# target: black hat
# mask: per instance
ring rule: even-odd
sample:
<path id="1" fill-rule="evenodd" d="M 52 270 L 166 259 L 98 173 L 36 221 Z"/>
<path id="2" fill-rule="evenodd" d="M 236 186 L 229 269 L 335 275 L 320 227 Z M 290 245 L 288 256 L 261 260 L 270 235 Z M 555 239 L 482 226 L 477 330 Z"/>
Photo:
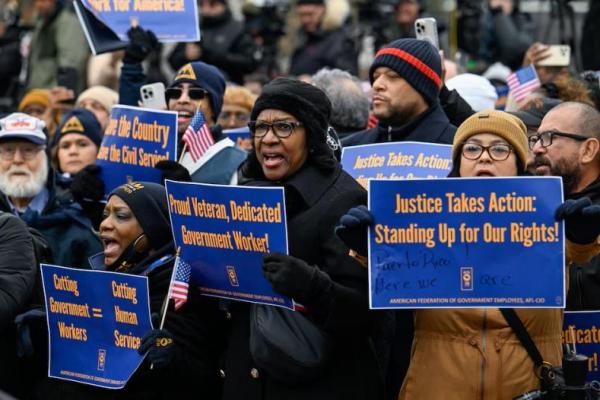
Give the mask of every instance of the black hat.
<path id="1" fill-rule="evenodd" d="M 152 249 L 157 250 L 168 244 L 172 239 L 167 200 L 165 187 L 159 184 L 147 182 L 131 182 L 122 185 L 114 189 L 109 196 L 115 195 L 122 199 L 130 208 L 132 212 L 135 216 L 147 237 Z"/>
<path id="2" fill-rule="evenodd" d="M 435 47 L 428 42 L 423 40 L 411 39 L 398 39 L 381 48 L 377 53 L 369 71 L 370 82 L 373 83 L 373 75 L 377 67 L 381 66 L 390 68 L 411 85 L 414 89 L 420 93 L 429 105 L 437 102 L 440 89 L 442 85 L 441 72 L 441 59 L 439 54 Z"/>
<path id="3" fill-rule="evenodd" d="M 255 102 L 251 115 L 251 120 L 256 120 L 261 111 L 268 109 L 275 109 L 284 111 L 294 116 L 302 123 L 305 128 L 306 134 L 319 142 L 325 143 L 326 141 L 332 107 L 331 103 L 325 93 L 320 89 L 310 84 L 298 80 L 286 78 L 277 78 L 263 87 L 261 94 Z"/>
<path id="4" fill-rule="evenodd" d="M 297 0 L 296 5 L 306 5 L 310 4 L 315 5 L 323 5 L 325 4 L 325 0 Z"/>
<path id="5" fill-rule="evenodd" d="M 518 111 L 511 112 L 509 113 L 522 120 L 525 125 L 530 128 L 538 128 L 541 124 L 541 122 L 545 115 L 553 108 L 563 101 L 546 97 L 542 97 L 531 100 L 527 105 L 525 109 Z"/>

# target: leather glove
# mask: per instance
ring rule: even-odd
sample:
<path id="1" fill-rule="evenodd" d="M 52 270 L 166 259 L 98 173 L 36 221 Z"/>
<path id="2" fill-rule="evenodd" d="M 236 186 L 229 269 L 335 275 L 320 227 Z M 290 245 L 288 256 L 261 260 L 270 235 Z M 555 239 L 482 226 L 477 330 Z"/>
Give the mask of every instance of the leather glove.
<path id="1" fill-rule="evenodd" d="M 263 257 L 263 273 L 265 277 L 270 283 L 274 291 L 281 294 L 293 298 L 298 301 L 303 302 L 311 291 L 311 283 L 315 274 L 319 272 L 317 268 L 308 264 L 304 261 L 295 257 L 279 253 L 269 253 Z"/>
<path id="2" fill-rule="evenodd" d="M 175 347 L 172 335 L 167 331 L 163 329 L 152 329 L 143 336 L 138 352 L 141 355 L 147 352 L 149 361 L 157 368 L 165 368 L 170 364 L 175 354 Z"/>
<path id="3" fill-rule="evenodd" d="M 138 64 L 144 61 L 149 54 L 158 47 L 158 40 L 153 32 L 149 30 L 145 30 L 138 26 L 130 28 L 127 34 L 130 41 L 125 50 L 123 61 L 124 64 Z"/>
<path id="4" fill-rule="evenodd" d="M 335 232 L 342 241 L 351 249 L 355 251 L 362 256 L 367 256 L 368 250 L 368 227 L 373 224 L 373 216 L 365 205 L 361 205 L 352 208 L 340 218 L 339 225 L 335 227 Z"/>
<path id="5" fill-rule="evenodd" d="M 556 220 L 560 221 L 564 219 L 565 223 L 565 229 L 566 237 L 572 242 L 580 244 L 587 244 L 595 241 L 600 233 L 600 205 L 595 204 L 586 196 L 576 200 L 572 199 L 567 200 L 556 209 L 555 216 Z"/>
<path id="6" fill-rule="evenodd" d="M 161 172 L 161 179 L 164 186 L 164 181 L 167 179 L 182 182 L 191 182 L 191 177 L 188 170 L 176 161 L 168 160 L 163 160 L 155 164 L 155 168 L 159 169 Z"/>
<path id="7" fill-rule="evenodd" d="M 99 174 L 102 168 L 97 165 L 93 164 L 85 167 L 74 176 L 71 185 L 71 191 L 76 201 L 80 202 L 85 201 L 99 201 L 104 198 L 105 190 L 104 182 L 100 179 Z"/>

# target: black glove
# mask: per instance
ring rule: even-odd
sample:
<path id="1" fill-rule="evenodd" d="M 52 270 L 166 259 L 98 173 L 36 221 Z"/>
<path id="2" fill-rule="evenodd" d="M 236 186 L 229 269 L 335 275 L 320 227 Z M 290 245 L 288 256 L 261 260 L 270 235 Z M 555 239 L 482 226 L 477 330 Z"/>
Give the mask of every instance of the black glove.
<path id="1" fill-rule="evenodd" d="M 125 50 L 123 61 L 124 64 L 138 64 L 144 61 L 149 54 L 158 47 L 158 40 L 153 32 L 149 30 L 145 30 L 138 26 L 130 28 L 127 34 L 130 41 Z"/>
<path id="2" fill-rule="evenodd" d="M 168 366 L 174 357 L 175 353 L 175 347 L 172 335 L 167 331 L 163 329 L 152 329 L 145 334 L 141 341 L 140 347 L 138 349 L 138 353 L 142 355 L 148 351 L 148 358 L 153 365 L 157 368 L 164 368 Z"/>
<path id="3" fill-rule="evenodd" d="M 71 191 L 76 201 L 80 202 L 85 201 L 92 201 L 96 202 L 101 200 L 104 198 L 105 188 L 104 182 L 98 176 L 102 168 L 94 164 L 93 164 L 85 167 L 74 176 L 71 185 Z"/>
<path id="4" fill-rule="evenodd" d="M 161 179 L 163 183 L 167 179 L 182 182 L 191 182 L 191 177 L 188 170 L 176 161 L 168 160 L 161 160 L 154 166 L 161 171 Z"/>
<path id="5" fill-rule="evenodd" d="M 311 283 L 315 274 L 320 273 L 317 268 L 309 265 L 304 261 L 295 257 L 279 253 L 269 253 L 263 257 L 263 273 L 265 277 L 270 283 L 274 291 L 293 298 L 304 303 L 304 299 L 311 293 Z"/>
<path id="6" fill-rule="evenodd" d="M 372 215 L 365 205 L 361 205 L 352 208 L 340 218 L 339 225 L 335 227 L 335 232 L 342 241 L 351 249 L 355 251 L 362 256 L 366 256 L 368 252 L 368 227 L 373 224 L 373 220 Z"/>
<path id="7" fill-rule="evenodd" d="M 576 200 L 570 199 L 567 200 L 556 209 L 555 216 L 556 220 L 565 220 L 565 232 L 568 239 L 574 243 L 583 244 L 594 242 L 600 233 L 600 205 L 593 204 L 591 200 L 586 196 Z"/>

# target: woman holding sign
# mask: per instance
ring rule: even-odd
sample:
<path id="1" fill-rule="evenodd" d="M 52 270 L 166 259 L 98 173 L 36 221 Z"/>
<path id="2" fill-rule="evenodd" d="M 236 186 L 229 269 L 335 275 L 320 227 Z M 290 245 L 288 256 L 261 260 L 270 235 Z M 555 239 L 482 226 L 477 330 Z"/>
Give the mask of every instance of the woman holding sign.
<path id="1" fill-rule="evenodd" d="M 540 387 L 540 379 L 536 376 L 533 362 L 498 308 L 472 308 L 468 309 L 420 309 L 415 312 L 415 334 L 410 365 L 400 393 L 399 399 L 412 399 L 435 398 L 441 395 L 446 399 L 509 399 Z M 459 177 L 516 176 L 524 174 L 527 154 L 526 126 L 515 117 L 503 112 L 490 110 L 480 112 L 470 117 L 458 128 L 453 145 L 453 169 L 449 176 Z M 533 339 L 544 360 L 554 365 L 561 365 L 561 355 L 562 309 L 517 309 L 516 313 Z"/>
<path id="2" fill-rule="evenodd" d="M 147 357 L 122 390 L 110 392 L 110 397 L 125 398 L 163 399 L 190 393 L 201 393 L 203 398 L 212 399 L 220 396 L 220 383 L 218 379 L 217 359 L 222 335 L 219 312 L 215 301 L 207 297 L 201 297 L 191 290 L 185 303 L 176 311 L 167 309 L 164 327 L 148 331 L 142 338 L 134 338 L 137 344 L 125 336 L 119 345 L 132 346 L 141 354 L 147 353 Z M 155 183 L 133 182 L 114 189 L 109 196 L 100 226 L 100 234 L 105 250 L 92 260 L 95 267 L 118 272 L 148 276 L 150 307 L 153 316 L 158 316 L 169 289 L 175 258 L 165 188 Z M 135 293 L 125 287 L 113 287 L 113 296 L 135 301 Z M 77 384 L 76 393 L 81 398 L 95 397 L 98 390 Z M 119 317 L 121 322 L 137 323 L 137 317 L 123 314 Z M 156 328 L 160 321 L 153 321 Z"/>
<path id="3" fill-rule="evenodd" d="M 295 365 L 288 352 L 281 356 L 268 345 L 257 345 L 257 332 L 250 328 L 252 317 L 258 306 L 240 302 L 232 304 L 229 315 L 231 322 L 225 364 L 221 374 L 224 379 L 224 399 L 381 399 L 380 377 L 370 335 L 373 328 L 372 313 L 368 311 L 366 270 L 348 255 L 348 249 L 334 233 L 334 227 L 343 212 L 349 208 L 366 202 L 366 191 L 340 167 L 329 145 L 328 122 L 332 107 L 325 94 L 314 86 L 295 80 L 279 78 L 265 86 L 252 111 L 250 126 L 253 150 L 242 167 L 246 186 L 284 186 L 289 248 L 289 255 L 277 253 L 266 254 L 263 259 L 263 273 L 276 292 L 293 298 L 304 306 L 304 311 L 284 311 L 284 317 L 298 323 L 303 333 L 311 332 L 308 343 L 283 329 L 273 329 L 272 335 L 285 336 L 290 346 L 297 348 L 306 345 L 322 360 L 309 365 Z"/>

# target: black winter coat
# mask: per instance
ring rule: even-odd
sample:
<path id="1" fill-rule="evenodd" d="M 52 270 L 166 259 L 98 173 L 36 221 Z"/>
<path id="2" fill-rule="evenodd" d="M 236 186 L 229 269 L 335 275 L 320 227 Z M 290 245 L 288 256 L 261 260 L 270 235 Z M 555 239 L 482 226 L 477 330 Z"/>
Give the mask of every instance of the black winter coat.
<path id="1" fill-rule="evenodd" d="M 358 55 L 354 41 L 342 26 L 341 27 L 327 31 L 320 30 L 314 33 L 308 34 L 304 34 L 300 43 L 292 55 L 289 74 L 297 76 L 304 74 L 314 74 L 323 67 L 338 68 L 346 71 L 353 75 L 358 75 L 358 65 L 357 63 Z"/>
<path id="2" fill-rule="evenodd" d="M 366 203 L 366 192 L 359 184 L 338 166 L 331 173 L 323 174 L 313 166 L 306 164 L 299 172 L 283 183 L 286 195 L 286 206 L 290 255 L 301 259 L 325 272 L 333 283 L 305 304 L 309 316 L 316 326 L 329 335 L 333 347 L 330 360 L 320 377 L 312 381 L 294 385 L 275 380 L 254 364 L 249 351 L 249 305 L 244 303 L 233 303 L 230 310 L 231 326 L 222 374 L 224 378 L 224 400 L 264 399 L 284 400 L 305 399 L 380 399 L 382 394 L 381 377 L 373 348 L 371 336 L 373 317 L 377 314 L 368 310 L 367 270 L 347 254 L 349 250 L 334 233 L 334 228 L 343 214 L 351 207 Z M 249 186 L 274 186 L 278 183 L 250 181 Z"/>
<path id="3" fill-rule="evenodd" d="M 380 122 L 373 128 L 358 132 L 342 139 L 342 146 L 352 146 L 375 143 L 406 141 L 424 142 L 446 144 L 452 144 L 456 127 L 450 123 L 448 118 L 442 109 L 439 103 L 436 103 L 414 121 L 401 127 L 394 127 L 384 125 Z"/>
<path id="4" fill-rule="evenodd" d="M 14 320 L 17 315 L 25 310 L 32 294 L 37 271 L 31 237 L 26 225 L 18 218 L 8 213 L 0 213 L 0 389 L 14 393 L 16 389 L 16 349 Z"/>
<path id="5" fill-rule="evenodd" d="M 586 310 L 600 310 L 600 254 L 595 256 L 588 262 L 581 264 L 572 263 L 569 267 L 569 286 L 567 294 L 567 310 L 577 311 Z M 578 199 L 584 197 L 589 197 L 594 204 L 600 204 L 600 176 L 596 180 L 580 192 L 569 194 L 566 199 Z"/>
<path id="6" fill-rule="evenodd" d="M 213 65 L 224 71 L 228 79 L 242 85 L 244 75 L 251 73 L 257 68 L 259 60 L 256 56 L 256 47 L 252 38 L 245 30 L 243 23 L 234 19 L 228 10 L 222 16 L 202 18 L 201 25 L 202 36 L 199 44 L 202 50 L 200 60 Z M 169 57 L 169 62 L 172 68 L 177 70 L 187 63 L 192 61 L 185 56 L 185 49 L 186 43 L 179 43 Z"/>

